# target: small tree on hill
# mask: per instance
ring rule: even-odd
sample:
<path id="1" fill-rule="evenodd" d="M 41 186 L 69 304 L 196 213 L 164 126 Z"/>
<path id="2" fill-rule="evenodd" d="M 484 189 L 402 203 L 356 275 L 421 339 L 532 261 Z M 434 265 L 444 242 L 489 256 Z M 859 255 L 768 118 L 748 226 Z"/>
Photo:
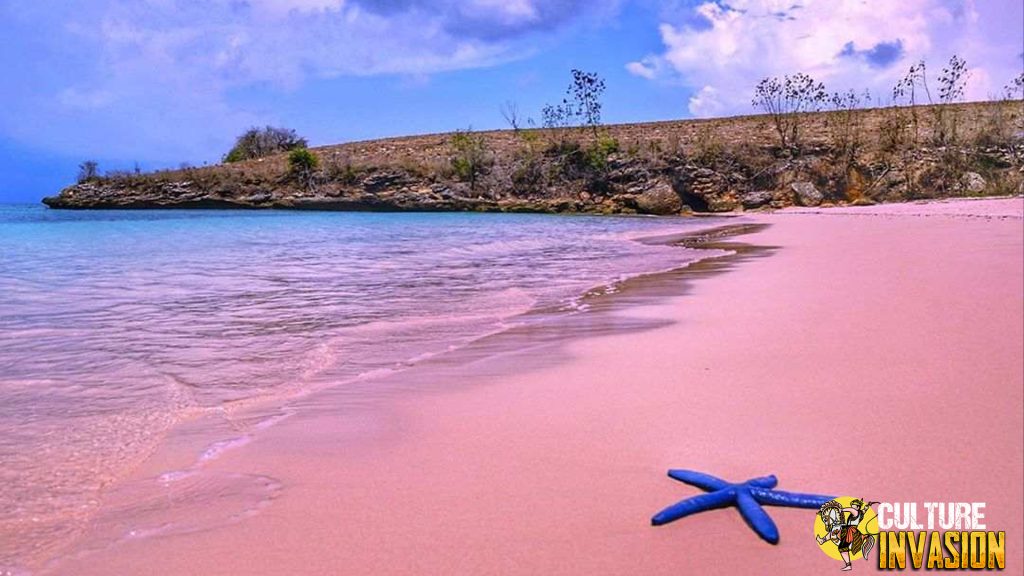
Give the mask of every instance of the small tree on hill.
<path id="1" fill-rule="evenodd" d="M 304 147 L 294 149 L 289 153 L 288 160 L 290 174 L 302 183 L 308 186 L 312 181 L 313 175 L 319 166 L 319 161 L 316 155 Z"/>
<path id="2" fill-rule="evenodd" d="M 457 131 L 452 137 L 451 144 L 454 154 L 451 160 L 452 167 L 459 179 L 470 183 L 470 189 L 475 189 L 477 178 L 484 170 L 487 152 L 487 147 L 483 136 L 472 131 L 472 128 L 464 131 Z"/>
<path id="3" fill-rule="evenodd" d="M 573 68 L 572 73 L 573 81 L 566 93 L 572 98 L 573 106 L 573 112 L 582 126 L 589 127 L 597 134 L 597 130 L 601 123 L 601 116 L 602 106 L 601 98 L 605 90 L 605 81 L 596 73 L 589 73 Z"/>
<path id="4" fill-rule="evenodd" d="M 238 137 L 234 146 L 223 158 L 224 162 L 234 162 L 255 159 L 293 150 L 299 148 L 304 148 L 308 145 L 306 139 L 299 137 L 294 130 L 290 129 L 267 126 L 263 128 L 251 128 Z"/>
<path id="5" fill-rule="evenodd" d="M 932 102 L 930 91 L 927 82 L 927 72 L 925 60 L 921 60 L 910 67 L 907 73 L 895 86 L 893 90 L 893 101 L 896 102 L 904 101 L 911 106 L 918 105 L 918 92 L 923 91 L 928 103 Z"/>
<path id="6" fill-rule="evenodd" d="M 548 104 L 543 107 L 541 114 L 542 122 L 542 126 L 554 135 L 555 139 L 560 144 L 564 144 L 566 130 L 572 123 L 573 114 L 572 109 L 567 100 L 563 100 L 561 104 L 555 105 Z"/>
<path id="7" fill-rule="evenodd" d="M 752 102 L 753 106 L 760 109 L 769 116 L 777 134 L 782 148 L 798 153 L 801 145 L 800 132 L 802 113 L 819 111 L 826 100 L 824 84 L 803 73 L 798 73 L 791 76 L 786 74 L 783 78 L 771 77 L 762 79 L 755 88 L 755 95 Z"/>
<path id="8" fill-rule="evenodd" d="M 940 106 L 933 108 L 934 122 L 933 135 L 936 143 L 940 145 L 954 144 L 958 141 L 959 120 L 957 111 L 948 106 L 962 100 L 969 75 L 966 60 L 954 54 L 948 64 L 942 71 L 939 77 L 939 98 Z"/>
<path id="9" fill-rule="evenodd" d="M 288 168 L 295 176 L 307 176 L 313 172 L 319 165 L 319 161 L 315 155 L 305 148 L 297 148 L 288 154 Z"/>
<path id="10" fill-rule="evenodd" d="M 1024 100 L 1024 72 L 1022 72 L 1004 87 L 1004 100 L 1013 100 L 1020 99 Z"/>
<path id="11" fill-rule="evenodd" d="M 89 160 L 82 162 L 79 166 L 79 171 L 77 177 L 77 182 L 82 183 L 92 181 L 99 178 L 98 167 L 98 163 L 95 161 Z"/>
<path id="12" fill-rule="evenodd" d="M 858 111 L 864 103 L 870 102 L 870 93 L 866 90 L 861 94 L 851 89 L 845 92 L 837 92 L 831 95 L 829 99 L 831 110 L 827 120 L 834 151 L 849 165 L 855 161 L 862 144 L 862 129 L 863 115 Z"/>
<path id="13" fill-rule="evenodd" d="M 518 133 L 521 127 L 522 121 L 519 111 L 518 104 L 514 101 L 505 101 L 500 108 L 501 115 L 505 120 L 508 125 L 512 128 L 514 132 Z"/>
<path id="14" fill-rule="evenodd" d="M 555 133 L 560 144 L 565 144 L 564 129 L 575 124 L 584 127 L 591 127 L 596 137 L 601 121 L 602 104 L 601 98 L 605 89 L 605 82 L 598 74 L 585 72 L 577 69 L 572 69 L 572 82 L 566 91 L 566 97 L 557 105 L 546 104 L 542 110 L 542 122 L 544 127 Z"/>
<path id="15" fill-rule="evenodd" d="M 910 67 L 907 73 L 893 88 L 892 98 L 894 107 L 904 103 L 910 106 L 912 124 L 914 129 L 913 134 L 913 143 L 918 143 L 920 132 L 920 121 L 917 108 L 919 91 L 923 91 L 928 103 L 932 103 L 931 95 L 927 82 L 927 71 L 925 61 L 921 60 Z"/>

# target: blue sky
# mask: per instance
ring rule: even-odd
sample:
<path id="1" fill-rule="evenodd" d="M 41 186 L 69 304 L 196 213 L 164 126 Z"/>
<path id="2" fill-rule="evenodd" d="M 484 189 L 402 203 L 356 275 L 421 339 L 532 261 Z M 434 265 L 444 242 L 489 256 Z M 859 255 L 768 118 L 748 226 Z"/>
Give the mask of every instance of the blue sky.
<path id="1" fill-rule="evenodd" d="M 825 81 L 829 89 L 867 88 L 884 100 L 893 84 L 915 60 L 926 59 L 933 79 L 953 53 L 966 58 L 972 73 L 966 97 L 978 100 L 998 93 L 1024 66 L 1024 10 L 1019 0 L 903 0 L 899 2 L 854 0 L 735 0 L 728 2 L 669 0 L 88 0 L 75 2 L 0 0 L 0 62 L 9 78 L 0 94 L 0 202 L 35 201 L 71 182 L 82 159 L 95 159 L 102 169 L 129 169 L 137 162 L 145 169 L 216 162 L 240 132 L 253 124 L 293 126 L 314 145 L 405 134 L 503 126 L 499 105 L 513 99 L 523 114 L 537 117 L 543 104 L 560 100 L 573 67 L 596 72 L 606 79 L 604 121 L 619 122 L 749 113 L 752 87 L 763 76 L 803 71 Z"/>

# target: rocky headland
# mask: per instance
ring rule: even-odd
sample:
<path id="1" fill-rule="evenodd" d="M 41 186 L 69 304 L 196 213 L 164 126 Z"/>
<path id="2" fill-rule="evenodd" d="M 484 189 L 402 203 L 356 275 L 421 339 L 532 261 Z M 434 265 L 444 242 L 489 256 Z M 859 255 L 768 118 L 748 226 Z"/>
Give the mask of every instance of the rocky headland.
<path id="1" fill-rule="evenodd" d="M 1024 190 L 1024 103 L 1018 100 L 937 106 L 896 107 L 799 115 L 800 142 L 782 147 L 770 115 L 574 128 L 505 130 L 412 136 L 312 148 L 315 163 L 298 172 L 286 154 L 234 163 L 141 174 L 125 173 L 87 178 L 42 201 L 52 208 L 95 209 L 148 208 L 219 208 L 390 211 L 470 211 L 677 214 L 769 209 L 791 206 L 856 205 L 944 197 L 1019 194 Z"/>

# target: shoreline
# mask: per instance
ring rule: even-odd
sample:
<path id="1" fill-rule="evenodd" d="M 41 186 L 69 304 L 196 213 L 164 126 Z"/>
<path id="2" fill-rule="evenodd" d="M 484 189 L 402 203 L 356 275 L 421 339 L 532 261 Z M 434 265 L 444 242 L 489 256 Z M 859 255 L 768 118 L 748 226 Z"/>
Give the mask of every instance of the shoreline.
<path id="1" fill-rule="evenodd" d="M 568 303 L 536 307 L 507 319 L 508 326 L 485 332 L 467 342 L 446 351 L 418 355 L 401 367 L 381 374 L 363 374 L 338 382 L 235 401 L 221 410 L 206 409 L 179 420 L 133 470 L 112 484 L 101 497 L 102 505 L 91 519 L 84 535 L 70 541 L 48 544 L 49 549 L 65 551 L 43 565 L 42 573 L 67 563 L 66 553 L 70 550 L 71 558 L 132 538 L 160 536 L 151 526 L 161 522 L 160 511 L 153 509 L 154 501 L 164 497 L 176 501 L 207 497 L 210 490 L 231 491 L 235 489 L 246 495 L 243 501 L 230 500 L 226 510 L 201 513 L 210 516 L 197 523 L 188 521 L 182 532 L 206 530 L 209 524 L 230 524 L 237 519 L 228 517 L 243 509 L 245 514 L 256 513 L 278 494 L 280 487 L 272 478 L 256 478 L 265 487 L 249 494 L 251 486 L 217 485 L 213 488 L 198 484 L 206 466 L 226 452 L 248 445 L 264 430 L 295 413 L 292 404 L 310 396 L 338 387 L 359 388 L 367 398 L 375 396 L 373 389 L 378 383 L 399 379 L 410 370 L 429 370 L 433 362 L 446 365 L 476 362 L 475 356 L 501 355 L 531 346 L 522 339 L 541 336 L 550 343 L 600 332 L 643 330 L 646 326 L 617 324 L 602 328 L 573 321 L 571 316 L 594 305 L 603 306 L 620 298 L 622 286 L 644 283 L 645 279 L 685 273 L 687 269 L 711 260 L 732 258 L 733 254 L 712 252 L 733 248 L 732 244 L 709 242 L 734 231 L 737 235 L 751 224 L 716 224 L 709 221 L 699 228 L 673 234 L 651 235 L 647 233 L 620 241 L 706 249 L 710 254 L 678 268 L 645 272 L 610 279 L 581 292 Z M 207 502 L 215 509 L 217 502 Z"/>
<path id="2" fill-rule="evenodd" d="M 974 222 L 954 215 L 937 232 L 930 218 L 912 225 L 923 238 L 903 235 L 889 218 L 857 218 L 855 223 L 814 222 L 818 216 L 783 212 L 754 219 L 774 225 L 742 238 L 758 245 L 782 246 L 771 259 L 736 255 L 743 263 L 734 274 L 714 274 L 737 264 L 710 257 L 688 271 L 694 280 L 683 286 L 667 274 L 678 295 L 658 296 L 657 282 L 616 294 L 626 305 L 593 312 L 607 317 L 586 335 L 559 344 L 546 340 L 507 356 L 483 354 L 467 363 L 397 375 L 394 389 L 359 390 L 331 388 L 299 401 L 295 414 L 249 442 L 210 461 L 206 469 L 220 475 L 273 479 L 280 484 L 260 513 L 231 524 L 168 536 L 131 540 L 77 559 L 76 573 L 135 573 L 155 562 L 169 573 L 275 573 L 302 568 L 311 573 L 505 572 L 608 573 L 640 567 L 659 574 L 707 562 L 723 573 L 769 564 L 789 573 L 832 567 L 799 537 L 810 532 L 807 513 L 772 510 L 784 536 L 777 549 L 750 540 L 737 515 L 724 511 L 655 530 L 646 525 L 651 512 L 692 492 L 663 478 L 665 467 L 693 467 L 731 478 L 779 473 L 783 489 L 884 491 L 883 498 L 988 500 L 998 529 L 1020 534 L 1020 505 L 991 492 L 994 479 L 962 470 L 935 480 L 932 492 L 915 492 L 932 473 L 898 467 L 892 481 L 883 480 L 895 465 L 885 458 L 900 447 L 879 445 L 879 469 L 868 471 L 802 436 L 820 434 L 832 420 L 805 397 L 784 403 L 770 394 L 834 392 L 834 380 L 850 382 L 894 404 L 925 392 L 912 370 L 900 372 L 914 385 L 903 391 L 856 377 L 893 368 L 876 357 L 848 358 L 855 345 L 820 326 L 837 304 L 813 289 L 786 296 L 794 280 L 804 287 L 832 286 L 828 278 L 847 269 L 827 261 L 838 254 L 851 268 L 831 296 L 847 295 L 849 308 L 868 315 L 882 305 L 894 316 L 869 318 L 895 330 L 881 339 L 894 344 L 909 332 L 946 351 L 952 343 L 925 330 L 949 320 L 916 314 L 922 306 L 907 300 L 915 315 L 890 308 L 875 286 L 857 286 L 856 268 L 873 265 L 899 270 L 891 262 L 871 260 L 880 244 L 864 230 L 895 234 L 910 253 L 892 257 L 921 275 L 947 280 L 925 294 L 962 322 L 971 317 L 938 289 L 954 285 L 1000 295 L 1001 315 L 982 299 L 981 318 L 953 326 L 997 348 L 971 350 L 997 362 L 997 373 L 1021 379 L 1020 358 L 1006 352 L 1022 338 L 1006 321 L 1020 315 L 1020 298 L 1006 300 L 1007 287 L 984 285 L 921 264 L 916 258 L 938 261 L 924 249 L 945 241 L 963 270 L 1002 279 L 992 267 L 1020 278 L 1019 257 L 1019 221 Z M 978 407 L 999 408 L 982 397 L 959 419 L 1016 430 L 1017 435 L 970 457 L 989 465 L 1001 454 L 1006 478 L 999 485 L 1020 485 L 1020 415 L 979 419 Z M 196 438 L 186 431 L 151 464 L 155 470 L 181 460 Z M 979 385 L 1002 396 L 1004 409 L 1021 406 L 1020 393 L 987 373 Z M 938 351 L 908 339 L 911 357 L 929 358 L 960 375 L 971 366 L 934 357 Z M 970 258 L 994 232 L 1002 229 L 1001 253 L 981 263 Z M 773 441 L 782 437 L 818 460 L 791 462 Z M 854 315 L 834 330 L 864 336 L 871 323 Z M 936 428 L 933 417 L 911 414 L 910 435 Z M 873 279 L 900 295 L 917 286 L 883 275 Z M 931 369 L 945 396 L 961 385 Z M 861 240 L 868 254 L 841 252 L 841 241 Z M 885 436 L 869 424 L 854 439 L 877 441 Z M 694 530 L 711 539 L 698 546 L 687 537 Z M 793 343 L 778 342 L 778 327 L 788 328 Z M 1001 343 L 979 332 L 997 325 Z M 937 454 L 934 440 L 922 438 L 928 457 Z M 703 406 L 730 417 L 730 422 L 695 409 Z M 792 348 L 826 354 L 789 357 Z M 958 414 L 943 399 L 938 412 Z M 772 354 L 784 356 L 796 366 L 780 365 Z M 771 407 L 789 415 L 784 427 Z M 721 558 L 733 546 L 744 553 Z M 955 232 L 957 244 L 938 232 Z M 809 274 L 808 257 L 820 267 Z M 985 495 L 964 493 L 977 485 Z M 748 389 L 769 396 L 751 399 Z M 224 554 L 245 549 L 244 558 Z M 736 423 L 760 434 L 750 437 Z M 964 420 L 945 425 L 966 429 Z M 883 422 L 893 407 L 882 406 Z M 908 327 L 908 317 L 924 325 Z"/>

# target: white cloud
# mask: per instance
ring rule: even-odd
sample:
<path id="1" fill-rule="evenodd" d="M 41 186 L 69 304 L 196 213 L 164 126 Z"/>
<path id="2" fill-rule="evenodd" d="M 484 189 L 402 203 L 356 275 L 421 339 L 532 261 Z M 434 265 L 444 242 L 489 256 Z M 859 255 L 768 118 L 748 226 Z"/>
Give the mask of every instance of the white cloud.
<path id="1" fill-rule="evenodd" d="M 537 6 L 530 0 L 475 0 L 465 3 L 467 13 L 496 15 L 502 22 L 513 23 L 536 21 L 539 17 Z"/>
<path id="2" fill-rule="evenodd" d="M 641 77 L 651 80 L 655 79 L 658 74 L 658 59 L 651 57 L 646 57 L 639 61 L 630 62 L 626 64 L 626 70 L 632 74 Z"/>
<path id="3" fill-rule="evenodd" d="M 689 109 L 692 114 L 699 117 L 712 117 L 721 115 L 725 110 L 725 105 L 721 102 L 718 90 L 712 86 L 704 86 L 695 94 L 689 99 Z"/>
<path id="4" fill-rule="evenodd" d="M 969 0 L 905 0 L 898 2 L 867 2 L 860 0 L 734 0 L 728 3 L 705 2 L 693 8 L 682 23 L 664 22 L 659 29 L 664 51 L 629 64 L 626 69 L 639 76 L 678 79 L 696 90 L 689 103 L 689 112 L 696 115 L 751 112 L 750 97 L 754 85 L 762 77 L 803 71 L 823 81 L 832 90 L 869 88 L 875 95 L 886 99 L 892 86 L 913 60 L 926 59 L 934 76 L 954 52 L 964 56 L 974 69 L 967 97 L 983 97 L 998 87 L 995 78 L 1009 79 L 1020 67 L 1019 54 L 1024 34 L 1019 25 L 1023 17 L 1019 0 L 988 2 L 978 5 Z M 1004 24 L 1007 20 L 1017 22 L 1016 28 Z"/>
<path id="5" fill-rule="evenodd" d="M 272 110 L 249 110 L 230 101 L 232 92 L 255 86 L 291 92 L 310 80 L 348 76 L 395 75 L 419 80 L 440 72 L 486 67 L 528 56 L 537 35 L 566 26 L 599 11 L 616 8 L 618 0 L 300 0 L 87 0 L 65 4 L 0 2 L 0 23 L 5 35 L 5 49 L 0 55 L 0 65 L 19 77 L 16 88 L 0 92 L 0 135 L 43 148 L 60 147 L 60 152 L 149 160 L 210 157 L 212 151 L 222 149 L 234 134 L 248 125 L 275 121 Z"/>

